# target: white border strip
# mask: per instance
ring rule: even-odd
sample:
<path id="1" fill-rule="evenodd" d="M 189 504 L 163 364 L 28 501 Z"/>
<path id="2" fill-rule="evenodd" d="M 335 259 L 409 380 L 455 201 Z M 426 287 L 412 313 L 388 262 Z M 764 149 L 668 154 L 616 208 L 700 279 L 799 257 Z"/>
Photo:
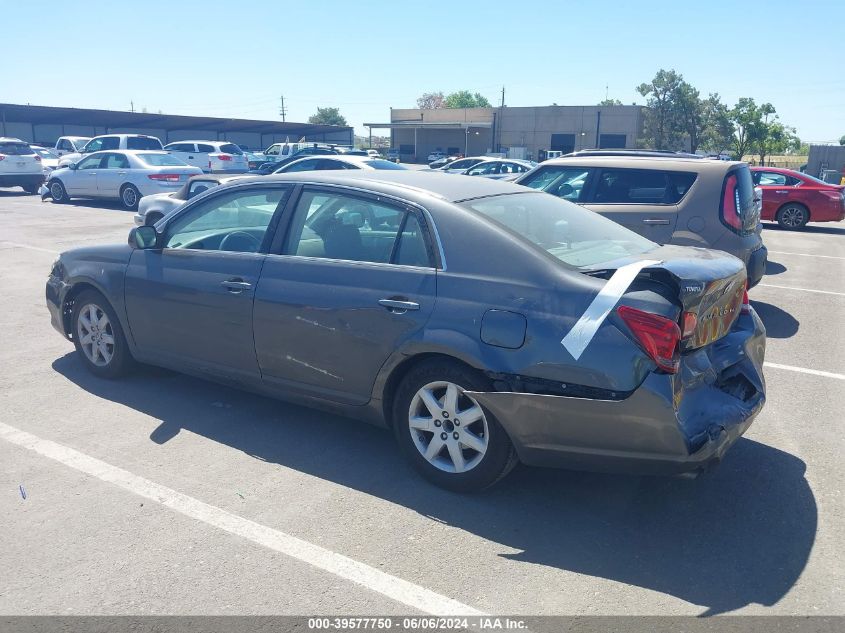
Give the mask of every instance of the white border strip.
<path id="1" fill-rule="evenodd" d="M 7 249 L 21 248 L 36 251 L 43 252 L 55 255 L 59 255 L 59 251 L 56 251 L 39 247 L 13 242 L 6 241 L 2 241 L 1 244 L 7 247 Z"/>
<path id="2" fill-rule="evenodd" d="M 791 371 L 813 375 L 841 380 L 845 380 L 845 375 L 829 372 L 804 368 L 793 366 L 767 362 L 763 365 L 770 368 Z"/>
<path id="3" fill-rule="evenodd" d="M 836 259 L 841 260 L 845 260 L 845 257 L 824 255 L 811 254 L 788 252 L 786 252 L 769 250 L 768 253 L 775 254 L 795 256 L 813 257 L 820 258 Z"/>
<path id="4" fill-rule="evenodd" d="M 831 295 L 840 296 L 845 296 L 845 293 L 839 292 L 821 290 L 805 288 L 784 286 L 781 285 L 767 284 L 760 283 L 755 287 L 775 288 L 796 291 L 808 292 Z"/>
<path id="5" fill-rule="evenodd" d="M 371 590 L 410 607 L 432 615 L 455 616 L 482 616 L 486 614 L 464 604 L 319 546 L 236 515 L 173 490 L 60 444 L 36 436 L 0 422 L 0 438 L 88 475 L 112 484 L 192 518 L 291 557 Z"/>
<path id="6" fill-rule="evenodd" d="M 644 268 L 662 263 L 654 260 L 647 260 L 634 262 L 618 268 L 605 284 L 573 327 L 560 342 L 568 350 L 575 360 L 579 359 L 605 319 L 638 274 Z"/>

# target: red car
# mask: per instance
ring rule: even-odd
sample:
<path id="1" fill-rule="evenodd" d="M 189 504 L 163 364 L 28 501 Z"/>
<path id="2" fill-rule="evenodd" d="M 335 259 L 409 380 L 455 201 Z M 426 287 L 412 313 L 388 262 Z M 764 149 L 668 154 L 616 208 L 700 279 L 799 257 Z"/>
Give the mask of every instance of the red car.
<path id="1" fill-rule="evenodd" d="M 787 169 L 768 167 L 751 167 L 754 182 L 763 192 L 763 206 L 761 219 L 775 221 L 783 227 L 789 229 L 797 229 L 803 227 L 807 222 L 842 221 L 845 217 L 845 186 L 827 183 L 806 174 Z"/>

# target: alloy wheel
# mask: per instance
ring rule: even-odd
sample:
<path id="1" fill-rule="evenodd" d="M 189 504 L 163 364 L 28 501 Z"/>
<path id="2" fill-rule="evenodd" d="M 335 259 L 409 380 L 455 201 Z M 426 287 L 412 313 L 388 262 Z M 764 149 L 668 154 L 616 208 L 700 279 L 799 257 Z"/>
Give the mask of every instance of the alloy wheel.
<path id="1" fill-rule="evenodd" d="M 797 228 L 803 225 L 804 221 L 805 213 L 801 207 L 790 206 L 782 209 L 780 216 L 781 223 L 785 226 L 792 228 Z"/>
<path id="2" fill-rule="evenodd" d="M 124 205 L 129 208 L 134 207 L 137 202 L 137 195 L 133 187 L 126 187 L 123 192 L 122 196 Z"/>
<path id="3" fill-rule="evenodd" d="M 77 322 L 77 334 L 82 351 L 91 363 L 100 367 L 105 367 L 112 361 L 115 351 L 115 341 L 113 328 L 106 313 L 98 306 L 94 304 L 87 304 L 80 310 Z"/>
<path id="4" fill-rule="evenodd" d="M 489 438 L 488 424 L 484 412 L 478 403 L 458 385 L 445 381 L 437 381 L 425 385 L 416 392 L 409 407 L 408 418 L 409 429 L 415 446 L 422 456 L 432 465 L 442 471 L 450 473 L 461 473 L 471 470 L 482 461 L 487 451 Z"/>

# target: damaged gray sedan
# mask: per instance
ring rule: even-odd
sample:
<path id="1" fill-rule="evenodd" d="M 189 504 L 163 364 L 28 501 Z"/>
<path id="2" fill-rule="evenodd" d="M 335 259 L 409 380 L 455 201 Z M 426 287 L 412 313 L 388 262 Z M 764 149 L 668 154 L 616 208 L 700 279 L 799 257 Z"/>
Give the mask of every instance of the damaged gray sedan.
<path id="1" fill-rule="evenodd" d="M 718 462 L 764 406 L 765 330 L 747 299 L 745 267 L 739 259 L 719 251 L 656 244 L 600 216 L 564 200 L 509 183 L 420 172 L 308 172 L 239 180 L 201 193 L 155 226 L 133 228 L 126 245 L 80 248 L 63 253 L 54 264 L 45 289 L 53 326 L 75 345 L 80 362 L 99 377 L 116 378 L 137 362 L 163 366 L 392 428 L 402 452 L 427 480 L 454 490 L 478 490 L 494 484 L 517 463 L 605 471 L 663 474 L 697 473 Z"/>

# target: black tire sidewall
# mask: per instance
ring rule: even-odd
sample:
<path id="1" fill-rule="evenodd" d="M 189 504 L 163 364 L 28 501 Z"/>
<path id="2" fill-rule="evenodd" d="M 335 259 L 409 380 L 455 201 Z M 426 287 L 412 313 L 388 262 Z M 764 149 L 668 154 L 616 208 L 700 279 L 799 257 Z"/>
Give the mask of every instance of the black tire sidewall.
<path id="1" fill-rule="evenodd" d="M 124 374 L 131 365 L 132 359 L 120 321 L 110 304 L 101 293 L 93 290 L 86 290 L 75 296 L 71 322 L 73 340 L 76 351 L 85 366 L 91 373 L 104 378 L 115 378 Z M 90 361 L 82 349 L 77 335 L 78 329 L 77 323 L 81 309 L 88 304 L 95 304 L 105 312 L 111 324 L 115 343 L 114 355 L 110 363 L 105 366 L 99 366 Z"/>
<path id="2" fill-rule="evenodd" d="M 396 392 L 393 400 L 392 419 L 394 434 L 402 452 L 420 474 L 435 485 L 458 492 L 472 492 L 482 490 L 494 484 L 511 470 L 516 461 L 513 446 L 507 434 L 491 413 L 485 409 L 489 435 L 487 452 L 481 462 L 470 471 L 463 473 L 449 473 L 438 469 L 427 461 L 417 449 L 411 436 L 408 421 L 408 411 L 413 397 L 421 387 L 431 382 L 442 381 L 452 382 L 469 391 L 491 391 L 491 385 L 487 379 L 477 372 L 459 364 L 443 360 L 433 360 L 423 362 L 411 369 L 403 379 Z"/>
<path id="3" fill-rule="evenodd" d="M 141 197 L 139 190 L 133 184 L 127 184 L 120 188 L 120 202 L 122 206 L 126 209 L 131 210 L 136 210 Z M 124 200 L 124 192 L 128 189 L 132 189 L 135 193 L 135 203 L 131 206 L 126 204 Z"/>
<path id="4" fill-rule="evenodd" d="M 67 202 L 69 198 L 68 199 L 67 191 L 62 182 L 58 180 L 53 180 L 48 183 L 48 187 L 51 197 L 54 202 L 61 203 Z M 57 184 L 61 189 L 62 193 L 62 197 L 57 199 L 53 195 L 52 187 Z"/>
<path id="5" fill-rule="evenodd" d="M 809 220 L 809 211 L 803 205 L 793 204 L 787 204 L 779 210 L 777 218 L 778 224 L 783 228 L 789 230 L 796 230 L 804 227 Z M 791 226 L 785 225 L 782 221 L 782 213 L 789 208 L 793 208 L 800 209 L 803 214 L 803 219 L 800 225 L 796 226 Z"/>

